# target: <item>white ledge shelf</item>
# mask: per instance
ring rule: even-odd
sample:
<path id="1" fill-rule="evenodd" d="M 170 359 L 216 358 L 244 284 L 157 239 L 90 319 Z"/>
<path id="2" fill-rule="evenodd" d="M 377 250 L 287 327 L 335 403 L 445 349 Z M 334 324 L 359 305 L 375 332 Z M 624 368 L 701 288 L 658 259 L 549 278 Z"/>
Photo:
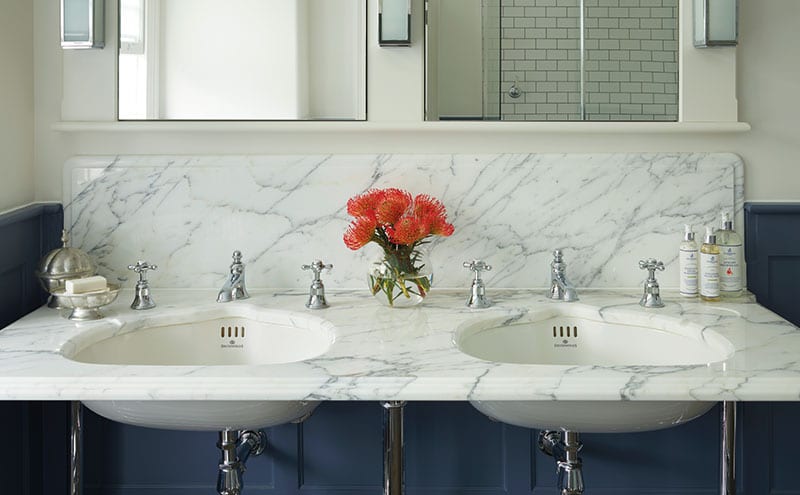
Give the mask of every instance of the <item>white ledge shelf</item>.
<path id="1" fill-rule="evenodd" d="M 736 133 L 750 131 L 750 124 L 743 122 L 479 122 L 475 121 L 423 122 L 318 121 L 298 121 L 294 122 L 278 121 L 62 121 L 54 123 L 51 127 L 54 131 L 67 133 L 104 132 L 257 132 L 284 133 L 320 133 L 343 132 L 406 133 L 429 132 L 454 133 L 483 133 L 513 134 L 526 133 L 557 134 L 669 134 L 692 133 Z"/>

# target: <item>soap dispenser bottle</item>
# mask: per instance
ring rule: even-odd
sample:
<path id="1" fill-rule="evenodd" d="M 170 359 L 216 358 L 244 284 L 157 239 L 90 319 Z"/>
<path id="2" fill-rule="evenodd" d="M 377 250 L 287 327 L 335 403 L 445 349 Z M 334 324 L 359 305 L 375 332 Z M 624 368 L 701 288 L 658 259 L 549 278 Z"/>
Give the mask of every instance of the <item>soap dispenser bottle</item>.
<path id="1" fill-rule="evenodd" d="M 719 249 L 716 244 L 717 240 L 712 227 L 706 227 L 706 234 L 700 250 L 699 277 L 699 290 L 701 300 L 708 301 L 720 301 L 720 296 L 719 254 Z"/>
<path id="2" fill-rule="evenodd" d="M 691 225 L 685 225 L 684 238 L 680 245 L 679 252 L 680 286 L 680 294 L 685 297 L 697 297 L 698 293 L 698 273 L 699 251 Z"/>
<path id="3" fill-rule="evenodd" d="M 720 293 L 722 297 L 735 297 L 741 295 L 743 287 L 742 278 L 743 265 L 742 260 L 742 238 L 733 228 L 733 223 L 727 212 L 722 212 L 722 228 L 716 231 L 717 243 L 720 253 L 719 257 L 720 263 Z"/>

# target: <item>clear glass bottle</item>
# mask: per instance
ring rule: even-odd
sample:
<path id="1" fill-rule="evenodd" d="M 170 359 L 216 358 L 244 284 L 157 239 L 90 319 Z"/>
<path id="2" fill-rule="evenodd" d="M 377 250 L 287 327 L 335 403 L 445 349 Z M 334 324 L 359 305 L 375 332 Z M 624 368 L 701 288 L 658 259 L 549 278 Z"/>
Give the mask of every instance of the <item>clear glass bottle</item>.
<path id="1" fill-rule="evenodd" d="M 699 251 L 691 225 L 685 225 L 685 231 L 683 240 L 680 245 L 679 252 L 680 286 L 680 294 L 685 297 L 697 297 L 698 293 L 698 273 Z"/>
<path id="2" fill-rule="evenodd" d="M 719 257 L 720 267 L 720 293 L 722 297 L 735 297 L 742 294 L 743 286 L 743 245 L 741 236 L 733 230 L 733 223 L 727 212 L 722 212 L 722 228 L 716 231 L 717 243 L 720 253 Z"/>
<path id="3" fill-rule="evenodd" d="M 713 231 L 712 227 L 706 227 L 706 236 L 700 250 L 699 277 L 699 290 L 701 300 L 708 301 L 720 301 L 720 296 L 719 254 L 719 249 L 716 243 L 717 241 Z"/>

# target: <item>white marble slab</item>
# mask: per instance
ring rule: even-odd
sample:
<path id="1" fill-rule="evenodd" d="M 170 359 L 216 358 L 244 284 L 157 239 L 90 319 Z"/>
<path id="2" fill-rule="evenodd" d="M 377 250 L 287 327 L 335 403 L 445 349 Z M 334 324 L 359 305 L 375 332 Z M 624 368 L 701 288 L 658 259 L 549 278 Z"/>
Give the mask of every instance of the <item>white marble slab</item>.
<path id="1" fill-rule="evenodd" d="M 798 400 L 800 396 L 800 330 L 754 302 L 750 296 L 711 304 L 679 297 L 675 292 L 665 291 L 666 308 L 647 311 L 638 305 L 639 291 L 581 290 L 579 303 L 550 302 L 539 290 L 489 291 L 496 304 L 491 309 L 476 311 L 465 308 L 466 291 L 433 291 L 422 307 L 388 310 L 361 291 L 329 292 L 330 308 L 322 311 L 305 310 L 305 291 L 255 291 L 251 299 L 226 304 L 223 310 L 255 317 L 261 309 L 278 309 L 325 319 L 334 327 L 335 341 L 326 353 L 306 361 L 284 364 L 206 366 L 118 365 L 80 363 L 67 358 L 98 339 L 148 327 L 197 319 L 224 307 L 214 302 L 216 291 L 154 290 L 159 307 L 148 311 L 133 311 L 128 307 L 133 293 L 125 290 L 114 304 L 104 309 L 106 319 L 78 324 L 60 317 L 57 311 L 43 307 L 0 331 L 0 400 L 522 400 L 613 400 L 736 400 L 755 401 Z M 484 320 L 515 319 L 563 307 L 577 308 L 591 320 L 647 326 L 672 325 L 675 331 L 697 329 L 704 340 L 710 331 L 729 341 L 734 351 L 727 359 L 706 364 L 662 365 L 520 365 L 484 361 L 461 353 L 454 343 L 460 327 Z"/>
<path id="2" fill-rule="evenodd" d="M 348 198 L 371 187 L 399 187 L 442 199 L 456 228 L 454 236 L 436 241 L 430 254 L 437 287 L 467 287 L 469 275 L 460 262 L 480 257 L 495 267 L 485 278 L 489 287 L 530 287 L 546 285 L 552 249 L 563 247 L 570 277 L 580 287 L 634 287 L 645 278 L 636 265 L 640 258 L 655 257 L 664 261 L 668 269 L 659 277 L 665 287 L 677 286 L 677 251 L 685 222 L 695 225 L 700 238 L 705 224 L 717 225 L 721 209 L 734 210 L 741 227 L 743 200 L 743 164 L 738 156 L 726 153 L 654 153 L 642 154 L 356 155 L 302 156 L 96 156 L 71 158 L 65 165 L 65 221 L 72 234 L 74 245 L 88 251 L 108 278 L 131 278 L 126 266 L 142 258 L 160 266 L 151 276 L 154 287 L 218 288 L 224 280 L 234 248 L 244 252 L 249 287 L 306 287 L 310 276 L 298 267 L 319 257 L 336 266 L 325 278 L 328 288 L 358 288 L 364 286 L 367 261 L 372 256 L 363 250 L 352 253 L 341 240 L 348 223 L 345 207 Z"/>

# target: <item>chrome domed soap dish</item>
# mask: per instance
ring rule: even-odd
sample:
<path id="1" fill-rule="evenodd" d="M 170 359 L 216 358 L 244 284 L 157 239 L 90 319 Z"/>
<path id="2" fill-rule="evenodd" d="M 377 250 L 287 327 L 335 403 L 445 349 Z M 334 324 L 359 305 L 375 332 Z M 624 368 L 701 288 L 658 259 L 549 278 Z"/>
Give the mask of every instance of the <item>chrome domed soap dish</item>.
<path id="1" fill-rule="evenodd" d="M 58 298 L 61 307 L 73 309 L 67 318 L 74 321 L 87 321 L 100 319 L 105 316 L 98 309 L 112 303 L 117 297 L 120 289 L 119 285 L 109 283 L 106 289 L 91 292 L 81 293 L 68 293 L 62 289 L 52 292 L 52 295 Z"/>
<path id="2" fill-rule="evenodd" d="M 45 291 L 51 294 L 48 303 L 48 307 L 52 308 L 69 307 L 60 298 L 60 292 L 64 292 L 66 280 L 93 276 L 96 272 L 95 265 L 85 252 L 76 248 L 68 247 L 68 236 L 66 230 L 62 230 L 62 247 L 52 250 L 41 259 L 35 273 Z"/>

